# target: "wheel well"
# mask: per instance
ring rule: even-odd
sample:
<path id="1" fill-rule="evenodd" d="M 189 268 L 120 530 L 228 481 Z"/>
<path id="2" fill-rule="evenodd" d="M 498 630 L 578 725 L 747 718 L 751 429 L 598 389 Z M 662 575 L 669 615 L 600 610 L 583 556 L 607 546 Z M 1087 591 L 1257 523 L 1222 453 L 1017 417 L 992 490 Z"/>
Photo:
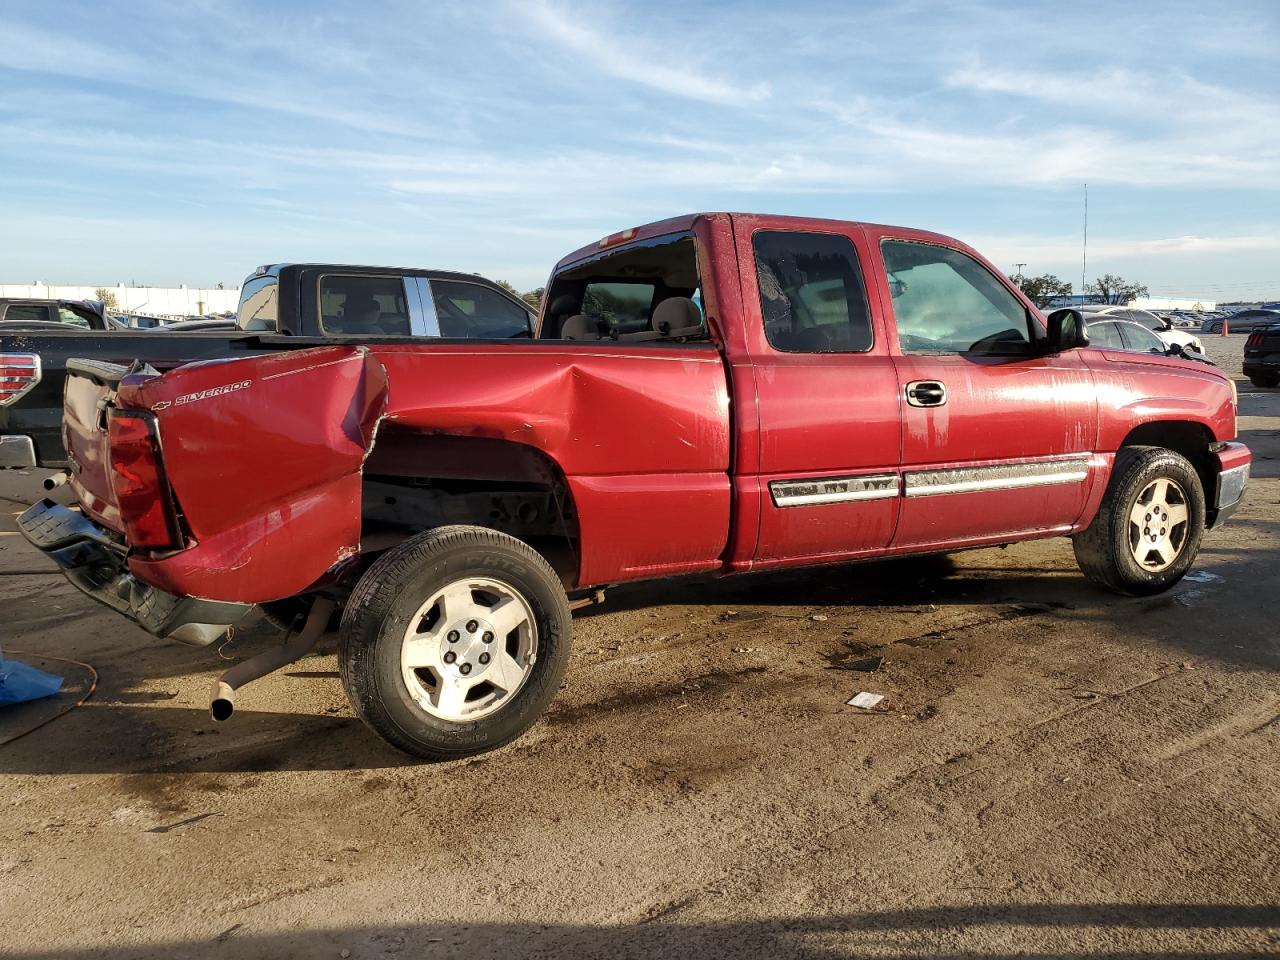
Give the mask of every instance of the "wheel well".
<path id="1" fill-rule="evenodd" d="M 434 434 L 385 422 L 364 465 L 362 489 L 362 551 L 373 553 L 413 534 L 442 525 L 468 524 L 499 530 L 528 543 L 545 556 L 567 587 L 577 583 L 579 526 L 570 490 L 563 472 L 551 458 L 531 446 L 502 439 Z"/>
<path id="2" fill-rule="evenodd" d="M 1210 430 L 1202 424 L 1189 421 L 1157 421 L 1134 427 L 1124 439 L 1121 446 L 1150 446 L 1166 448 L 1180 454 L 1192 464 L 1201 480 L 1206 500 L 1213 503 L 1214 485 L 1217 479 L 1209 446 L 1214 438 Z"/>

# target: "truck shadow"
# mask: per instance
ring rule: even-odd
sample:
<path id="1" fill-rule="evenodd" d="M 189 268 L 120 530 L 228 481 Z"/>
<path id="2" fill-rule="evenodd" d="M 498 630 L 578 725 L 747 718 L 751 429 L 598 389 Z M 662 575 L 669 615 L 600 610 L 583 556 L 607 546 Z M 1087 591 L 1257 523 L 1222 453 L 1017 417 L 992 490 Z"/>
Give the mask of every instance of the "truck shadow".
<path id="1" fill-rule="evenodd" d="M 942 960 L 977 957 L 995 960 L 1103 957 L 1113 960 L 1155 960 L 1172 956 L 1233 960 L 1260 956 L 1268 950 L 1277 921 L 1277 907 L 1265 905 L 1170 903 L 1140 904 L 974 904 L 794 917 L 755 921 L 681 922 L 678 913 L 697 897 L 689 897 L 650 919 L 627 925 L 582 925 L 543 923 L 417 923 L 392 926 L 356 926 L 256 935 L 228 914 L 223 932 L 208 938 L 144 945 L 96 946 L 82 950 L 7 952 L 15 960 L 153 960 L 252 957 L 438 955 L 505 958 L 562 957 L 700 958 L 759 957 L 822 960 L 868 956 Z"/>

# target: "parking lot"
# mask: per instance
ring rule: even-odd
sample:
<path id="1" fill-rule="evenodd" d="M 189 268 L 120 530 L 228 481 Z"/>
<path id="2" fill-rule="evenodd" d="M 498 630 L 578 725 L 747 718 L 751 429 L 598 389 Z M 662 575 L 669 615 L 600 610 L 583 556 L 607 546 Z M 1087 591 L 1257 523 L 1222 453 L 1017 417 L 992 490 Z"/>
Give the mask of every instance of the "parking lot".
<path id="1" fill-rule="evenodd" d="M 17 535 L 13 518 L 38 491 L 39 473 L 0 473 L 0 645 L 68 678 L 63 696 L 0 713 L 1 742 L 78 701 L 90 681 L 85 668 L 41 656 L 82 660 L 100 675 L 91 700 L 0 749 L 0 907 L 5 955 L 46 958 L 497 956 L 1201 956 L 1231 958 L 1280 952 L 1280 644 L 1274 600 L 1280 590 L 1280 391 L 1256 391 L 1238 373 L 1243 337 L 1204 336 L 1207 348 L 1240 385 L 1240 434 L 1255 454 L 1246 504 L 1226 527 L 1208 534 L 1195 571 L 1168 595 L 1130 600 L 1097 591 L 1081 577 L 1065 539 L 923 559 L 712 581 L 695 579 L 613 589 L 604 605 L 578 613 L 570 678 L 545 719 L 511 747 L 464 762 L 420 766 L 392 750 L 354 719 L 338 682 L 332 648 L 244 689 L 231 722 L 215 726 L 207 713 L 210 682 L 228 663 L 271 645 L 279 635 L 260 621 L 219 649 L 161 643 L 78 593 Z M 866 712 L 845 704 L 858 691 L 885 694 L 888 710 Z"/>

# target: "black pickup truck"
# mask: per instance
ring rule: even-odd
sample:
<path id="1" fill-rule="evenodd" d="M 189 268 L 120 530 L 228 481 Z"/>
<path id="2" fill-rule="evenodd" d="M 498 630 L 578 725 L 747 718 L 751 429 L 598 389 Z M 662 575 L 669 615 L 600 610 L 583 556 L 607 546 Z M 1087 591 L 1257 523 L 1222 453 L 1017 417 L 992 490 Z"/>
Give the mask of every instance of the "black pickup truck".
<path id="1" fill-rule="evenodd" d="M 0 323 L 0 467 L 66 466 L 66 455 L 61 436 L 62 396 L 67 359 L 81 358 L 127 365 L 140 360 L 161 371 L 192 361 L 254 354 L 323 344 L 424 338 L 499 339 L 530 336 L 534 317 L 528 305 L 496 284 L 478 276 L 443 271 L 326 264 L 281 264 L 261 267 L 244 281 L 235 328 L 216 323 L 175 330 L 112 329 L 104 322 L 91 328 L 54 322 Z"/>

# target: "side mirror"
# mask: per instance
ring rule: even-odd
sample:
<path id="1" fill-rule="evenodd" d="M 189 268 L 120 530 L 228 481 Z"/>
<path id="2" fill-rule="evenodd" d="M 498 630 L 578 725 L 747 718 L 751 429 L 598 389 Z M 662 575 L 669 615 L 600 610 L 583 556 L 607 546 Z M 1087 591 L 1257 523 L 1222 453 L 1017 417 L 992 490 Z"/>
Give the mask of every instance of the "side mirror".
<path id="1" fill-rule="evenodd" d="M 1045 345 L 1047 352 L 1055 353 L 1087 346 L 1089 342 L 1088 334 L 1082 313 L 1076 309 L 1066 308 L 1057 310 L 1048 315 L 1048 333 Z"/>

